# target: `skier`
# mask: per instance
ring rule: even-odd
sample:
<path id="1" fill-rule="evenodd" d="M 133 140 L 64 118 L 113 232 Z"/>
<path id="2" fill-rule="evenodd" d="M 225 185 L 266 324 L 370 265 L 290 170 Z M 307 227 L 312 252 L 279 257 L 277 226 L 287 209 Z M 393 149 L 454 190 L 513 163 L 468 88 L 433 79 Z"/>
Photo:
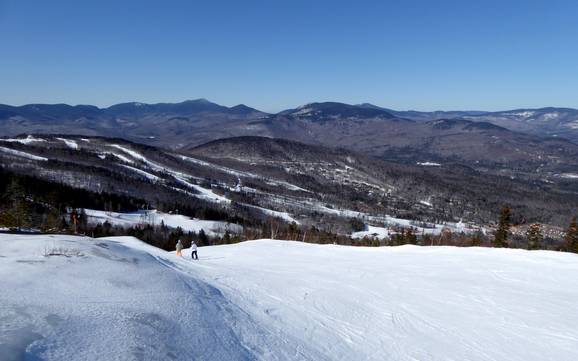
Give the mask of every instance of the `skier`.
<path id="1" fill-rule="evenodd" d="M 176 255 L 178 256 L 182 256 L 182 252 L 183 246 L 182 241 L 179 239 L 176 245 Z"/>
<path id="2" fill-rule="evenodd" d="M 197 251 L 197 246 L 195 242 L 193 241 L 192 240 L 191 246 L 192 254 L 191 252 L 192 259 L 197 260 L 198 260 Z"/>

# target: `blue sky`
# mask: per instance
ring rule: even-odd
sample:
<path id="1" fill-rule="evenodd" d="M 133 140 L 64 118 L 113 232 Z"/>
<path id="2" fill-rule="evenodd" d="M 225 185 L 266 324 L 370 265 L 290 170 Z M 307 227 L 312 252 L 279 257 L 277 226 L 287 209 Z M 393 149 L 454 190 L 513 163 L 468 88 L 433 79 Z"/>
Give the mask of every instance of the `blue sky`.
<path id="1" fill-rule="evenodd" d="M 32 102 L 108 105 L 124 101 L 173 102 L 202 97 L 229 106 L 242 103 L 268 111 L 276 111 L 314 101 L 368 102 L 401 110 L 471 109 L 492 110 L 526 107 L 557 106 L 578 107 L 578 1 L 461 0 L 335 1 L 184 1 L 179 0 L 145 1 L 0 0 L 0 103 L 19 105 Z"/>

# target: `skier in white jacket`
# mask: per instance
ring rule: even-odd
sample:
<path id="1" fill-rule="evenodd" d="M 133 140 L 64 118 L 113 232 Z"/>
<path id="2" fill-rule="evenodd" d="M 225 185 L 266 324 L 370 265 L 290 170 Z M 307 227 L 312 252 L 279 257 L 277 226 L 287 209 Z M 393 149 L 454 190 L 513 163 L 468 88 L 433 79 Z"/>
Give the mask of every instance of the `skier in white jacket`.
<path id="1" fill-rule="evenodd" d="M 197 250 L 197 246 L 195 242 L 193 241 L 192 240 L 191 247 L 191 251 L 192 251 L 191 255 L 194 260 L 198 260 Z"/>

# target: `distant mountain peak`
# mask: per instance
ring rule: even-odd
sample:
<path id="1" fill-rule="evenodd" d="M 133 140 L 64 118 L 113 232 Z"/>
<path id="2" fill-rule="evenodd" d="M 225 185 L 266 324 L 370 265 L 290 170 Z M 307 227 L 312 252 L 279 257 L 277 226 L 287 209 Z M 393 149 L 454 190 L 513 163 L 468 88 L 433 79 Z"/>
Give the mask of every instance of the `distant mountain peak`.
<path id="1" fill-rule="evenodd" d="M 300 106 L 295 109 L 282 112 L 280 114 L 302 117 L 318 118 L 323 119 L 337 117 L 356 118 L 395 118 L 392 114 L 382 109 L 375 109 L 369 108 L 337 102 L 314 102 Z"/>
<path id="2" fill-rule="evenodd" d="M 217 104 L 213 102 L 212 102 L 205 98 L 200 98 L 196 99 L 191 99 L 183 101 L 182 103 L 191 103 L 208 104 Z"/>
<path id="3" fill-rule="evenodd" d="M 256 109 L 243 104 L 239 104 L 235 106 L 229 108 L 230 111 L 237 114 L 246 114 L 255 113 L 253 112 L 261 113 L 262 112 Z"/>

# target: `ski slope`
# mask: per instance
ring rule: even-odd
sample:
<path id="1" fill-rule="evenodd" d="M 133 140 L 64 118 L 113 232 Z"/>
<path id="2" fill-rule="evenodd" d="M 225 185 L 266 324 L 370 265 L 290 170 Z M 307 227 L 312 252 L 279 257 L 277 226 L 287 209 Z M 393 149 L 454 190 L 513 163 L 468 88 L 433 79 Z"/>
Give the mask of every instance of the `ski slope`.
<path id="1" fill-rule="evenodd" d="M 240 225 L 219 221 L 202 220 L 178 214 L 170 214 L 154 210 L 141 210 L 133 212 L 122 213 L 89 209 L 84 209 L 89 224 L 101 224 L 107 222 L 113 225 L 124 227 L 130 227 L 137 226 L 141 224 L 148 224 L 156 226 L 164 225 L 171 228 L 176 228 L 180 227 L 184 232 L 194 232 L 199 233 L 202 229 L 207 235 L 216 236 L 222 236 L 227 230 L 232 233 L 240 233 L 244 230 Z"/>
<path id="2" fill-rule="evenodd" d="M 63 360 L 105 359 L 110 360 L 490 360 L 544 360 L 569 361 L 578 359 L 578 278 L 578 256 L 564 253 L 499 249 L 407 246 L 387 248 L 360 248 L 266 240 L 199 248 L 199 262 L 190 261 L 188 249 L 182 259 L 129 237 L 95 239 L 65 236 L 0 235 L 0 339 L 0 360 Z M 69 256 L 44 256 L 45 250 L 68 250 Z"/>

